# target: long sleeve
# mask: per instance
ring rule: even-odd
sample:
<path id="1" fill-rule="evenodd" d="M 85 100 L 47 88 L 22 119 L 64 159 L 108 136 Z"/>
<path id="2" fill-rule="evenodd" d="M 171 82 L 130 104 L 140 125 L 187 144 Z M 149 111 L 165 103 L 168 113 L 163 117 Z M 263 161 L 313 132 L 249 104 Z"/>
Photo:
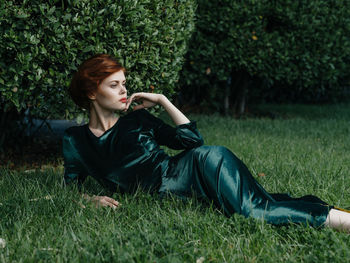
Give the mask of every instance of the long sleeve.
<path id="1" fill-rule="evenodd" d="M 159 118 L 156 117 L 144 109 L 140 109 L 140 114 L 146 119 L 150 122 L 154 129 L 156 142 L 160 145 L 164 145 L 172 149 L 178 150 L 194 148 L 203 145 L 204 141 L 203 137 L 198 130 L 196 125 L 196 121 L 191 121 L 188 123 L 177 125 L 175 128 L 167 124 Z"/>
<path id="2" fill-rule="evenodd" d="M 63 137 L 62 145 L 64 161 L 64 182 L 66 185 L 71 183 L 74 182 L 78 184 L 79 190 L 80 188 L 82 183 L 83 183 L 87 176 L 87 174 L 84 168 L 79 161 L 77 157 L 77 152 L 73 143 L 72 138 L 72 137 L 67 134 L 66 130 Z"/>

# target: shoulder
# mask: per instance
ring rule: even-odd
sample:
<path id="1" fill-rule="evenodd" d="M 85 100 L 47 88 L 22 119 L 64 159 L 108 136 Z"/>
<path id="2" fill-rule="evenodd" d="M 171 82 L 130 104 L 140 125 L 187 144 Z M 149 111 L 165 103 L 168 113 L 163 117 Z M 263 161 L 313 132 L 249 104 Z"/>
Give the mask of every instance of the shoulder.
<path id="1" fill-rule="evenodd" d="M 146 109 L 142 108 L 143 109 L 140 109 L 132 111 L 126 115 L 125 116 L 125 117 L 130 116 L 137 116 L 146 114 L 150 114 Z"/>
<path id="2" fill-rule="evenodd" d="M 72 135 L 78 132 L 83 126 L 71 126 L 64 130 L 64 135 L 68 135 L 66 136 Z"/>
<path id="3" fill-rule="evenodd" d="M 75 155 L 82 146 L 86 144 L 86 136 L 83 134 L 85 133 L 84 129 L 86 128 L 84 124 L 80 126 L 72 126 L 66 129 L 65 130 L 63 134 L 62 141 L 63 154 L 66 156 L 71 156 Z"/>
<path id="4" fill-rule="evenodd" d="M 129 119 L 136 119 L 134 118 L 140 119 L 142 120 L 146 118 L 150 118 L 154 117 L 149 111 L 143 108 L 141 109 L 139 109 L 131 112 L 124 116 L 124 118 Z"/>
<path id="5" fill-rule="evenodd" d="M 81 136 L 84 131 L 86 124 L 85 125 L 75 126 L 68 127 L 68 128 L 64 130 L 63 137 L 63 139 L 76 138 L 82 137 Z"/>
<path id="6" fill-rule="evenodd" d="M 129 113 L 129 114 L 124 117 L 126 117 L 133 120 L 133 121 L 136 120 L 136 122 L 144 127 L 152 127 L 159 126 L 164 123 L 163 122 L 162 120 L 151 113 L 146 109 L 144 108 L 142 108 Z"/>

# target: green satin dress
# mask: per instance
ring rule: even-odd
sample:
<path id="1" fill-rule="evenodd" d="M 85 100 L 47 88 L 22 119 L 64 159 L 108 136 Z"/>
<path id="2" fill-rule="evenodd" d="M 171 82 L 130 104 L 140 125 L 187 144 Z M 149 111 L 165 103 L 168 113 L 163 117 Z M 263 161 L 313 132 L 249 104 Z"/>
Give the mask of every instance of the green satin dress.
<path id="1" fill-rule="evenodd" d="M 262 186 L 255 180 L 243 162 L 236 157 L 229 149 L 223 146 L 211 146 L 203 145 L 204 141 L 196 126 L 196 120 L 172 127 L 150 113 L 145 109 L 140 109 L 119 117 L 118 121 L 100 137 L 95 136 L 88 127 L 88 124 L 71 127 L 65 130 L 63 138 L 64 174 L 64 181 L 67 185 L 75 181 L 79 186 L 87 176 L 92 176 L 104 186 L 113 191 L 132 192 L 139 187 L 152 193 L 157 193 L 162 197 L 170 193 L 185 199 L 193 195 L 211 201 L 228 216 L 237 213 L 245 216 L 265 220 L 269 223 L 276 225 L 284 225 L 291 222 L 295 223 L 308 224 L 315 227 L 323 226 L 330 209 L 334 207 L 314 196 L 308 195 L 298 198 L 293 198 L 287 194 L 273 194 L 266 192 Z M 176 155 L 170 157 L 158 145 L 164 145 L 170 148 L 183 151 Z"/>

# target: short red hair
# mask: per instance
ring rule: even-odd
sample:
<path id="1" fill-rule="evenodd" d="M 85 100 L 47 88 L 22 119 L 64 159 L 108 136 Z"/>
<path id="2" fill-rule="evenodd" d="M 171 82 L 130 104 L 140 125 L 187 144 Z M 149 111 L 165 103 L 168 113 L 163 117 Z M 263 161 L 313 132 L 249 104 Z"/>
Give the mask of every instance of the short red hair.
<path id="1" fill-rule="evenodd" d="M 79 67 L 77 72 L 73 76 L 69 89 L 69 93 L 74 102 L 80 107 L 81 107 L 89 111 L 90 107 L 90 100 L 88 96 L 94 94 L 98 89 L 99 84 L 106 78 L 110 75 L 121 70 L 126 73 L 126 70 L 116 59 L 111 56 L 107 54 L 98 54 L 84 61 Z"/>

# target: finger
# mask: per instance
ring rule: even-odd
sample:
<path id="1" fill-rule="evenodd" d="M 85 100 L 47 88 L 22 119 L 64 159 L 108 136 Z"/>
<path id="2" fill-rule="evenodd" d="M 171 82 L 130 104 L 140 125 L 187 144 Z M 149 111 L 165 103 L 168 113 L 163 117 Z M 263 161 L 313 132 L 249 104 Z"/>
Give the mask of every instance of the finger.
<path id="1" fill-rule="evenodd" d="M 135 93 L 133 94 L 128 98 L 130 99 L 127 99 L 127 106 L 126 104 L 127 108 L 128 108 L 134 99 L 136 94 L 138 93 Z"/>
<path id="2" fill-rule="evenodd" d="M 143 98 L 143 94 L 145 93 L 141 92 L 137 92 L 139 93 L 134 93 L 127 99 L 126 108 L 127 109 L 128 109 L 132 102 L 138 100 L 142 99 Z"/>
<path id="3" fill-rule="evenodd" d="M 114 206 L 119 206 L 121 204 L 117 201 L 115 200 L 112 202 Z"/>
<path id="4" fill-rule="evenodd" d="M 127 103 L 126 106 L 124 110 L 122 111 L 125 112 L 127 111 L 129 107 Z"/>
<path id="5" fill-rule="evenodd" d="M 110 207 L 114 209 L 118 208 L 118 205 L 116 205 L 110 202 L 108 202 L 106 206 Z"/>
<path id="6" fill-rule="evenodd" d="M 100 202 L 100 205 L 104 207 L 113 207 L 114 205 L 106 200 L 104 200 Z"/>
<path id="7" fill-rule="evenodd" d="M 104 196 L 104 200 L 108 201 L 106 202 L 111 202 L 116 201 L 112 198 L 107 196 Z"/>
<path id="8" fill-rule="evenodd" d="M 97 199 L 95 203 L 96 207 L 100 207 L 101 206 L 103 207 L 108 206 L 108 203 L 106 199 L 106 196 L 101 196 L 101 197 Z"/>
<path id="9" fill-rule="evenodd" d="M 132 100 L 130 100 L 127 102 L 126 109 L 128 109 L 129 108 L 132 102 Z"/>
<path id="10" fill-rule="evenodd" d="M 134 96 L 133 101 L 136 101 L 141 99 L 141 96 L 137 95 L 138 96 Z"/>
<path id="11" fill-rule="evenodd" d="M 132 100 L 138 100 L 142 98 L 144 94 L 143 92 L 140 92 L 132 94 L 132 97 L 131 95 Z"/>
<path id="12" fill-rule="evenodd" d="M 108 197 L 106 197 L 106 201 L 110 204 L 117 206 L 119 205 L 119 202 L 112 198 Z"/>
<path id="13" fill-rule="evenodd" d="M 133 100 L 135 96 L 137 96 L 141 93 L 134 93 L 130 96 L 130 100 Z"/>
<path id="14" fill-rule="evenodd" d="M 128 109 L 130 102 L 130 98 L 128 98 L 126 103 L 126 107 L 124 111 L 126 111 Z"/>

